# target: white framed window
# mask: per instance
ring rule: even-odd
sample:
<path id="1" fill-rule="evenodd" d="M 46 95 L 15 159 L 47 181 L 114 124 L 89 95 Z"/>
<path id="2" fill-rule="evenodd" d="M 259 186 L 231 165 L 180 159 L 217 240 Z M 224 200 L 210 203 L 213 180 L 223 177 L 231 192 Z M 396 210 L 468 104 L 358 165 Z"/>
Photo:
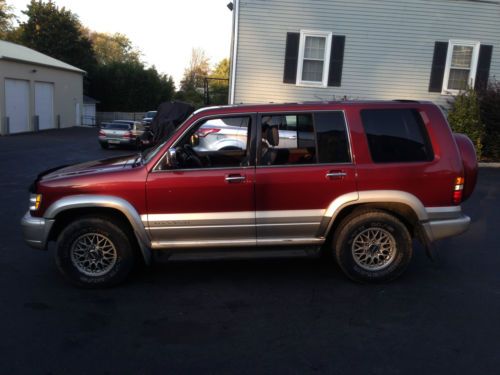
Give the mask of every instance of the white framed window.
<path id="1" fill-rule="evenodd" d="M 330 61 L 330 56 L 332 36 L 332 32 L 301 30 L 300 34 L 298 62 L 297 67 L 297 80 L 296 85 L 301 86 L 327 87 Z"/>
<path id="2" fill-rule="evenodd" d="M 474 87 L 475 80 L 479 55 L 480 43 L 475 41 L 450 40 L 449 43 L 445 71 L 443 82 L 442 94 L 448 95 L 451 94 L 456 94 L 470 86 L 470 87 Z"/>

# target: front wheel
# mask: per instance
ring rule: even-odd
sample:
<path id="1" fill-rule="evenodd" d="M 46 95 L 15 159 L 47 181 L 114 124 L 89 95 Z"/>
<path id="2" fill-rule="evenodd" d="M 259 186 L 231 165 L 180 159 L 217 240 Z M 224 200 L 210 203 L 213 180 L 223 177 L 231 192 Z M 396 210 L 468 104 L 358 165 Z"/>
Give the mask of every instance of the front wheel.
<path id="1" fill-rule="evenodd" d="M 56 254 L 56 264 L 65 278 L 78 286 L 92 288 L 106 287 L 118 284 L 126 278 L 132 269 L 134 261 L 133 251 L 129 235 L 121 229 L 119 225 L 109 218 L 101 217 L 90 217 L 77 220 L 68 225 L 61 233 L 57 241 Z"/>
<path id="2" fill-rule="evenodd" d="M 396 217 L 386 212 L 377 210 L 369 210 L 365 211 L 356 211 L 344 219 L 334 235 L 333 245 L 336 259 L 343 272 L 351 279 L 361 282 L 376 282 L 393 280 L 402 274 L 411 260 L 412 254 L 412 246 L 411 237 L 405 225 Z"/>

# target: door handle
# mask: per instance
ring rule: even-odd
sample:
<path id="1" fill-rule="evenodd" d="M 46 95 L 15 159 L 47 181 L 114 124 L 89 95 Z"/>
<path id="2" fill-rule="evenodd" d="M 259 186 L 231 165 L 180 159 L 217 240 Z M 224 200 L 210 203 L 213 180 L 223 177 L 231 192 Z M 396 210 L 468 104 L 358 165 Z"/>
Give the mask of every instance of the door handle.
<path id="1" fill-rule="evenodd" d="M 246 180 L 246 178 L 245 176 L 237 175 L 228 175 L 225 177 L 225 181 L 229 183 L 233 183 L 242 182 Z"/>
<path id="2" fill-rule="evenodd" d="M 341 179 L 348 175 L 346 173 L 342 171 L 329 171 L 326 175 L 327 178 L 332 179 Z"/>

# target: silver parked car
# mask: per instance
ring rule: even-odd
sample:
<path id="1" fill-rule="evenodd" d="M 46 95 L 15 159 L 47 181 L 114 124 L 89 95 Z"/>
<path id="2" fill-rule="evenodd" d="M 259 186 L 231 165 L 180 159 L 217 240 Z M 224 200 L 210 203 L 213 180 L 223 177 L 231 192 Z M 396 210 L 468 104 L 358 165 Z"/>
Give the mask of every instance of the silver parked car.
<path id="1" fill-rule="evenodd" d="M 101 124 L 101 128 L 99 131 L 99 142 L 102 148 L 107 148 L 111 145 L 117 145 L 140 146 L 139 138 L 144 132 L 144 127 L 142 123 L 138 121 L 126 120 L 116 120 L 112 122 Z"/>
<path id="2" fill-rule="evenodd" d="M 193 140 L 194 150 L 203 152 L 208 151 L 233 150 L 246 150 L 248 121 L 245 119 L 238 119 L 239 123 L 230 123 L 226 121 L 233 121 L 236 119 L 232 118 L 230 119 L 221 119 L 209 120 L 203 125 L 198 130 L 195 134 L 195 139 Z M 267 119 L 269 128 L 278 127 L 279 141 L 275 146 L 276 149 L 282 148 L 286 149 L 297 148 L 298 141 L 297 138 L 297 128 L 295 120 L 295 116 L 269 116 Z M 262 120 L 266 120 L 265 116 Z"/>

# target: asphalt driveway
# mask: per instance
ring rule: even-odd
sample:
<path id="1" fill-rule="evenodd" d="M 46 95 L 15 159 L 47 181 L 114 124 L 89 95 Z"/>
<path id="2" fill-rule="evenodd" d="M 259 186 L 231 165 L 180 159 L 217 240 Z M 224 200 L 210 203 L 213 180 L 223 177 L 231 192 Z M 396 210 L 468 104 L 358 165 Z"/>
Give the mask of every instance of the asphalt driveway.
<path id="1" fill-rule="evenodd" d="M 492 374 L 500 372 L 500 169 L 481 169 L 476 192 L 463 208 L 473 219 L 471 230 L 459 237 L 442 241 L 438 244 L 441 262 L 432 264 L 419 246 L 407 273 L 395 283 L 375 286 L 361 286 L 348 281 L 334 265 L 323 260 L 281 260 L 166 263 L 137 272 L 128 283 L 113 289 L 93 291 L 81 290 L 68 285 L 58 274 L 52 257 L 53 247 L 48 253 L 28 248 L 22 241 L 19 222 L 28 206 L 28 186 L 39 171 L 58 165 L 111 156 L 131 150 L 100 150 L 95 129 L 76 128 L 0 138 L 0 374 L 172 374 L 177 373 L 200 374 L 305 374 L 309 373 L 362 374 Z"/>

